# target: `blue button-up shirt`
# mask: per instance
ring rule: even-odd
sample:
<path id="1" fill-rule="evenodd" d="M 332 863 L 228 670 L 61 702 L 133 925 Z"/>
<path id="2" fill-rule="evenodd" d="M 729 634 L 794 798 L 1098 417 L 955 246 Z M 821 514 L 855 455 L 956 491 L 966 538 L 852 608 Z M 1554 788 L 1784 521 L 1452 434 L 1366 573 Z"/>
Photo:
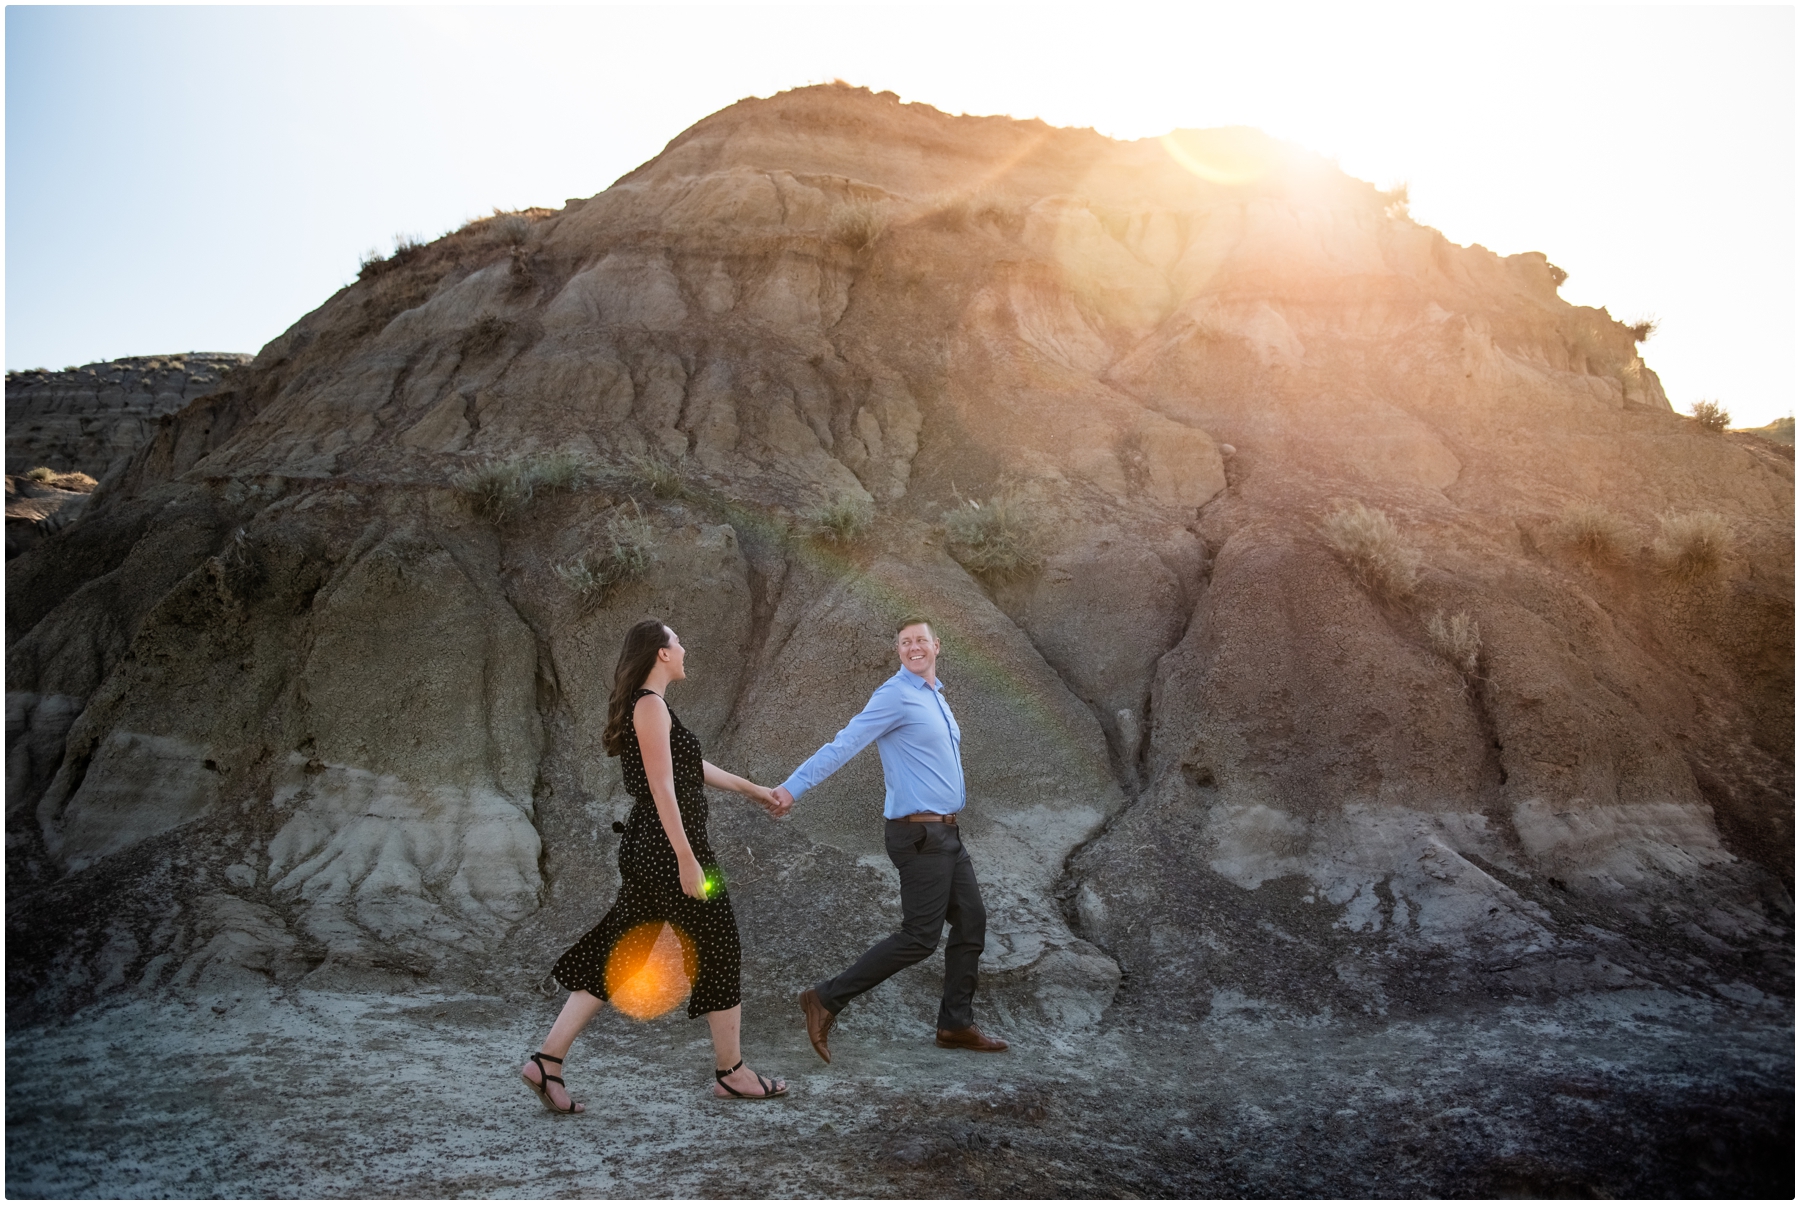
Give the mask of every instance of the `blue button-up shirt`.
<path id="1" fill-rule="evenodd" d="M 916 812 L 955 813 L 966 805 L 966 792 L 960 757 L 961 730 L 942 694 L 942 682 L 935 686 L 903 667 L 874 691 L 867 705 L 839 733 L 780 784 L 796 799 L 831 775 L 872 741 L 877 743 L 886 782 L 885 817 L 894 820 Z"/>

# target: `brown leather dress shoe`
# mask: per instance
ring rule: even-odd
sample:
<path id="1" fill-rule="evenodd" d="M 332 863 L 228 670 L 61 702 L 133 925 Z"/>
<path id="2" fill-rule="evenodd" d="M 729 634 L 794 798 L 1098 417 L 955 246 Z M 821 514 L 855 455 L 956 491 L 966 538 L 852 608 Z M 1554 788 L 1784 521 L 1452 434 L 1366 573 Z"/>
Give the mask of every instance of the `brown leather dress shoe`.
<path id="1" fill-rule="evenodd" d="M 1008 1049 L 1008 1043 L 1002 1039 L 983 1034 L 977 1026 L 972 1025 L 966 1028 L 957 1030 L 937 1030 L 936 1043 L 939 1047 L 997 1053 Z"/>
<path id="2" fill-rule="evenodd" d="M 825 1062 L 830 1063 L 831 1057 L 827 1044 L 827 1037 L 837 1015 L 824 1006 L 816 990 L 809 988 L 800 994 L 799 1001 L 803 1011 L 809 1040 L 817 1053 Z"/>

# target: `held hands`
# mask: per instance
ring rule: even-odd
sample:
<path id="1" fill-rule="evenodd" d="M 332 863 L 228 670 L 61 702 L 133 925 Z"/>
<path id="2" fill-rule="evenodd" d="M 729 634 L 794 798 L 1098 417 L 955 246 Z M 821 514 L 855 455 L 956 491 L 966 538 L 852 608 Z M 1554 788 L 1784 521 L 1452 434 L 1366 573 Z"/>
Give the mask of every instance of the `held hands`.
<path id="1" fill-rule="evenodd" d="M 751 796 L 773 819 L 783 819 L 793 807 L 793 799 L 786 791 L 779 788 L 772 789 L 756 786 Z"/>

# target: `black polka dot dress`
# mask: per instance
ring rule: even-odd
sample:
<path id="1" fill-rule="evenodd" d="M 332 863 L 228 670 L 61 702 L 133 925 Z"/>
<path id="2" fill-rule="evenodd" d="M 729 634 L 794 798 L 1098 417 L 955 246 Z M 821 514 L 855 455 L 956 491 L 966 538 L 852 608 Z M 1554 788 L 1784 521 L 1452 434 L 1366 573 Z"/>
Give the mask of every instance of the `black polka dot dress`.
<path id="1" fill-rule="evenodd" d="M 740 945 L 734 912 L 708 840 L 701 743 L 671 711 L 670 745 L 676 798 L 686 836 L 712 887 L 706 900 L 690 898 L 681 891 L 677 857 L 657 814 L 633 723 L 629 716 L 621 757 L 624 785 L 635 800 L 621 839 L 618 862 L 623 880 L 617 900 L 604 918 L 556 961 L 554 978 L 568 991 L 583 990 L 606 999 L 605 964 L 622 937 L 646 922 L 666 921 L 691 940 L 695 960 L 687 969 L 694 981 L 686 1012 L 691 1018 L 740 1004 Z M 632 703 L 653 692 L 640 688 Z"/>

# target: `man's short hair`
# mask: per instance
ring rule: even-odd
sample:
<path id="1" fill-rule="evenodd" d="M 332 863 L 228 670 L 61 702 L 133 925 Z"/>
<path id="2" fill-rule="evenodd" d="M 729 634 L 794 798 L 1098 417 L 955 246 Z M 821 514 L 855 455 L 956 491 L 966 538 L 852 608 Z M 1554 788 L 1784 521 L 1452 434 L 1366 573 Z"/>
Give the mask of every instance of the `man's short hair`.
<path id="1" fill-rule="evenodd" d="M 911 616 L 900 619 L 893 632 L 896 637 L 908 627 L 921 625 L 926 626 L 934 640 L 937 639 L 934 624 L 928 618 L 917 616 Z"/>

